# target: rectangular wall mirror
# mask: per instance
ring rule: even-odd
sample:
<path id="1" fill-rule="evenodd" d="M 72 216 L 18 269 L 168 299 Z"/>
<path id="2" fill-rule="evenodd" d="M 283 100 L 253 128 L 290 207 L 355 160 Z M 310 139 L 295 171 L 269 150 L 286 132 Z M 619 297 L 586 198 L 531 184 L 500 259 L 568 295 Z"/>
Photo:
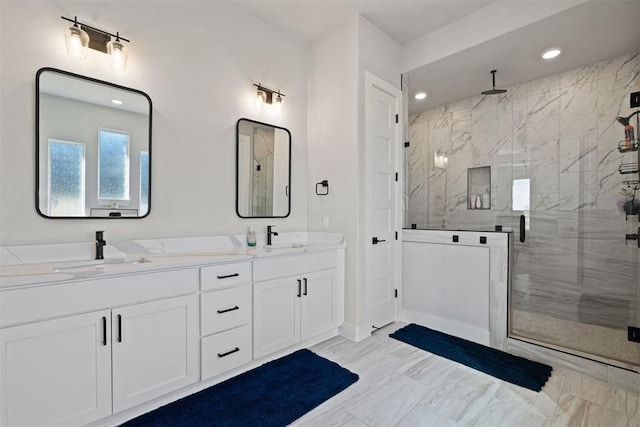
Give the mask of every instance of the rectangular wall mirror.
<path id="1" fill-rule="evenodd" d="M 290 182 L 291 160 L 291 134 L 287 129 L 243 118 L 237 121 L 237 147 L 236 212 L 241 218 L 270 218 L 287 217 L 290 213 Z"/>
<path id="2" fill-rule="evenodd" d="M 36 208 L 39 214 L 48 218 L 142 218 L 150 212 L 151 182 L 151 134 L 152 106 L 150 97 L 141 91 L 52 68 L 41 68 L 36 75 Z"/>

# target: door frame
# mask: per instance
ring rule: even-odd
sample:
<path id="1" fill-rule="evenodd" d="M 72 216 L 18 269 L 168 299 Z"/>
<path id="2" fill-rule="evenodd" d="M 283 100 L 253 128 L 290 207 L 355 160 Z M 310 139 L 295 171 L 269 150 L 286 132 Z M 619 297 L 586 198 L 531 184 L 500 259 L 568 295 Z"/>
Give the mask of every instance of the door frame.
<path id="1" fill-rule="evenodd" d="M 395 319 L 398 320 L 399 302 L 401 294 L 401 275 L 402 209 L 402 188 L 403 166 L 401 161 L 402 157 L 402 90 L 398 88 L 369 72 L 365 72 L 365 116 L 364 127 L 365 137 L 363 146 L 364 168 L 364 198 L 363 202 L 364 220 L 361 230 L 361 235 L 364 239 L 361 243 L 364 247 L 363 256 L 365 309 L 363 331 L 367 337 L 374 331 L 371 294 L 368 284 L 372 282 L 373 276 L 371 267 L 372 261 L 372 249 L 371 240 L 373 236 L 372 223 L 373 184 L 370 178 L 373 168 L 372 153 L 369 142 L 373 139 L 370 124 L 373 119 L 372 103 L 374 99 L 372 91 L 376 89 L 383 91 L 395 98 L 398 121 L 395 131 L 396 149 L 395 169 L 398 174 L 398 179 L 396 183 L 395 206 L 396 211 L 395 224 L 398 235 L 392 255 L 394 258 L 395 270 L 393 274 L 398 295 L 395 302 Z"/>

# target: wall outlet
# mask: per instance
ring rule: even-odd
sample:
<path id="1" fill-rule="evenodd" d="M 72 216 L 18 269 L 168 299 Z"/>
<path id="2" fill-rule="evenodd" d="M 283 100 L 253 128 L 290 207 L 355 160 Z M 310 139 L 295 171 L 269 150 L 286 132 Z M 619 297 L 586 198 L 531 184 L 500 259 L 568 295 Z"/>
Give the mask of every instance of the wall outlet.
<path id="1" fill-rule="evenodd" d="M 329 217 L 325 216 L 322 221 L 322 227 L 326 229 L 327 228 L 329 228 Z"/>
<path id="2" fill-rule="evenodd" d="M 640 342 L 640 328 L 636 327 L 628 326 L 628 341 L 636 342 Z"/>

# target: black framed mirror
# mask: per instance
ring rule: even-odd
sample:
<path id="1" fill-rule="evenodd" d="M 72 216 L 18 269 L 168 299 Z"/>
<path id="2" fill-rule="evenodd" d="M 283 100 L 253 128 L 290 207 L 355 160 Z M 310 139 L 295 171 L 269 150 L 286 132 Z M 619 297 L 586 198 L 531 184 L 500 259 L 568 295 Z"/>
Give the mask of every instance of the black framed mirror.
<path id="1" fill-rule="evenodd" d="M 149 214 L 151 206 L 151 143 L 152 105 L 150 97 L 145 92 L 53 68 L 41 68 L 36 75 L 36 211 L 45 218 L 142 218 Z"/>
<path id="2" fill-rule="evenodd" d="M 246 218 L 280 218 L 289 216 L 291 203 L 290 185 L 291 169 L 291 135 L 288 129 L 243 118 L 237 121 L 236 132 L 236 212 L 239 217 Z"/>

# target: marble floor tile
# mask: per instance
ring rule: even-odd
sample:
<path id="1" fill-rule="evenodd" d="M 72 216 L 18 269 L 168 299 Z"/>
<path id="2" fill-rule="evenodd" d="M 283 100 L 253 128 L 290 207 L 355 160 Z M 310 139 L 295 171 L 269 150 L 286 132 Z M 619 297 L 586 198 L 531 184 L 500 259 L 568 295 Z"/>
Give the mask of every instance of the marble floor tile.
<path id="1" fill-rule="evenodd" d="M 376 386 L 359 395 L 352 401 L 345 404 L 343 409 L 370 426 L 389 426 L 398 422 L 430 391 L 428 387 L 412 379 L 399 374 L 394 374 Z"/>
<path id="2" fill-rule="evenodd" d="M 558 407 L 549 422 L 549 426 L 598 426 L 617 427 L 628 426 L 628 418 L 626 412 L 616 411 L 573 395 L 563 395 L 558 403 Z"/>
<path id="3" fill-rule="evenodd" d="M 550 378 L 539 393 L 505 382 L 457 363 L 392 339 L 387 335 L 406 324 L 397 323 L 386 327 L 359 343 L 336 337 L 311 347 L 312 351 L 338 363 L 361 376 L 359 381 L 294 422 L 295 426 L 471 426 L 511 427 L 546 426 L 640 426 L 640 394 L 617 388 L 569 369 L 555 367 Z"/>

